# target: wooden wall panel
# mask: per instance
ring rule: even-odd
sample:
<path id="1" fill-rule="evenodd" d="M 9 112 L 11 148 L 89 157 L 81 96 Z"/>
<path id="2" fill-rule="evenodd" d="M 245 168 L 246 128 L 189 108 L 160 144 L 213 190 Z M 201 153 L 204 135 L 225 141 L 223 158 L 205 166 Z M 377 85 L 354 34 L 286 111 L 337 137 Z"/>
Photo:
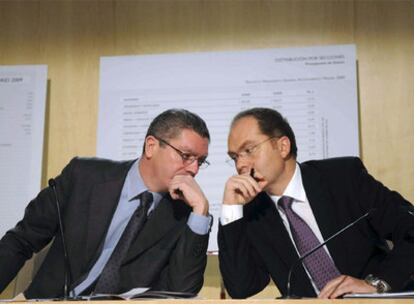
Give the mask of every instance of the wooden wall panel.
<path id="1" fill-rule="evenodd" d="M 391 188 L 398 190 L 409 200 L 414 201 L 414 185 L 412 181 L 414 174 L 414 156 L 411 150 L 414 146 L 413 120 L 414 108 L 414 88 L 412 84 L 414 80 L 414 19 L 410 17 L 414 11 L 414 1 L 380 1 L 372 2 L 362 1 L 357 3 L 355 23 L 356 43 L 358 48 L 359 78 L 362 155 L 365 162 L 371 173 Z"/>
<path id="2" fill-rule="evenodd" d="M 319 1 L 161 1 L 119 1 L 116 6 L 117 25 L 116 29 L 117 45 L 117 54 L 181 52 L 260 48 L 339 43 L 350 43 L 353 39 L 353 2 Z"/>
<path id="3" fill-rule="evenodd" d="M 75 0 L 0 0 L 0 65 L 33 64 L 47 64 L 49 68 L 49 84 L 46 123 L 43 186 L 49 178 L 57 174 L 74 155 L 91 156 L 95 154 L 98 109 L 99 75 L 99 56 L 270 48 L 353 43 L 357 45 L 359 73 L 361 147 L 363 159 L 371 173 L 392 188 L 397 190 L 414 202 L 414 185 L 411 181 L 414 171 L 414 157 L 409 149 L 413 147 L 414 85 L 414 22 L 411 16 L 414 11 L 414 1 L 324 0 L 155 0 Z M 206 276 L 206 285 L 202 292 L 204 297 L 218 298 L 219 277 L 216 257 L 210 257 Z M 264 296 L 273 297 L 274 288 L 264 292 Z"/>

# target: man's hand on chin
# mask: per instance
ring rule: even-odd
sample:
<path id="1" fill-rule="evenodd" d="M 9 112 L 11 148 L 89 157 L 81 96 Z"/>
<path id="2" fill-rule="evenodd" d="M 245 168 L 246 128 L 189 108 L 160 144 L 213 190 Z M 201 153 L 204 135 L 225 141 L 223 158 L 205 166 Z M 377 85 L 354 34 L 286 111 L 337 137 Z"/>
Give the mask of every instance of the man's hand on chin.
<path id="1" fill-rule="evenodd" d="M 225 185 L 224 193 L 223 198 L 223 204 L 228 205 L 244 205 L 248 203 L 254 199 L 263 189 L 268 183 L 260 173 L 251 169 L 254 174 L 250 174 L 247 171 L 242 174 L 231 176 L 227 181 Z"/>
<path id="2" fill-rule="evenodd" d="M 353 293 L 376 293 L 376 288 L 370 285 L 363 280 L 352 277 L 350 276 L 342 275 L 330 281 L 329 281 L 321 291 L 318 298 L 325 299 L 332 299 L 340 297 L 346 294 Z"/>
<path id="3" fill-rule="evenodd" d="M 189 175 L 176 175 L 172 180 L 169 186 L 169 192 L 172 199 L 177 200 L 182 200 L 193 209 L 193 211 L 195 214 L 207 216 L 209 211 L 209 204 L 207 199 L 199 185 L 195 180 L 193 176 Z"/>

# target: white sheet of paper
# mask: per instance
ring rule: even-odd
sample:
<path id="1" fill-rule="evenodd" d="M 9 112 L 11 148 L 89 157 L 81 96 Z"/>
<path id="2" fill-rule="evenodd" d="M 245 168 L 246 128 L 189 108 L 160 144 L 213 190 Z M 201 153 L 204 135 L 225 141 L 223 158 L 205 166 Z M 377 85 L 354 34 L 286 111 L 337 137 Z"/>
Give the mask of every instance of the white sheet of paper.
<path id="1" fill-rule="evenodd" d="M 345 293 L 344 298 L 350 298 L 348 299 L 356 298 L 377 299 L 387 299 L 385 298 L 392 299 L 399 299 L 414 298 L 414 291 L 407 291 L 405 292 L 401 292 L 381 293 L 364 293 L 346 294 Z"/>
<path id="2" fill-rule="evenodd" d="M 136 295 L 141 294 L 149 290 L 149 288 L 147 287 L 137 287 L 139 288 L 134 288 L 126 292 L 121 294 L 122 297 L 126 298 L 130 298 Z"/>
<path id="3" fill-rule="evenodd" d="M 23 216 L 24 209 L 28 203 L 40 191 L 43 148 L 46 92 L 47 82 L 47 65 L 36 65 L 34 66 L 0 66 L 0 202 L 0 238 L 9 229 L 13 227 Z"/>
<path id="4" fill-rule="evenodd" d="M 210 201 L 210 211 L 215 217 L 208 251 L 217 251 L 216 236 L 223 188 L 226 181 L 236 170 L 226 164 L 227 138 L 230 121 L 238 111 L 253 107 L 270 107 L 278 110 L 288 119 L 296 135 L 299 161 L 329 157 L 359 154 L 357 86 L 356 79 L 356 50 L 354 45 L 336 45 L 332 46 L 221 52 L 108 57 L 102 57 L 100 67 L 100 100 L 97 147 L 97 156 L 119 160 L 140 157 L 145 134 L 150 122 L 157 115 L 168 108 L 184 108 L 197 113 L 207 122 L 211 135 L 211 141 L 208 159 L 212 165 L 198 173 L 197 179 Z"/>

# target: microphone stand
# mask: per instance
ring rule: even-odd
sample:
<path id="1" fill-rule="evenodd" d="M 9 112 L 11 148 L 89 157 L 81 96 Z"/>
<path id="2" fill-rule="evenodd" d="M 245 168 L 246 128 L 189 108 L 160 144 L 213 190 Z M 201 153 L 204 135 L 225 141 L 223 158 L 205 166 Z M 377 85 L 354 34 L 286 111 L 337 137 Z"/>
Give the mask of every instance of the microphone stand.
<path id="1" fill-rule="evenodd" d="M 49 185 L 53 190 L 55 198 L 57 212 L 58 216 L 60 234 L 62 241 L 63 250 L 64 258 L 64 295 L 63 300 L 70 300 L 69 289 L 70 265 L 69 259 L 68 257 L 66 244 L 64 235 L 64 231 L 61 214 L 60 210 L 60 206 L 57 194 L 56 187 L 56 182 L 52 177 L 48 182 Z M 74 295 L 74 298 L 76 298 L 76 295 Z"/>
<path id="2" fill-rule="evenodd" d="M 328 242 L 353 226 L 359 222 L 363 219 L 369 216 L 370 214 L 374 209 L 370 209 L 370 210 L 356 220 L 352 222 L 340 230 L 329 237 L 323 242 L 314 248 L 308 251 L 301 256 L 295 262 L 291 267 L 288 273 L 286 289 L 286 296 L 283 296 L 277 298 L 279 299 L 300 299 L 301 297 L 293 295 L 291 295 L 291 279 L 293 271 L 298 264 L 317 250 L 328 243 Z"/>

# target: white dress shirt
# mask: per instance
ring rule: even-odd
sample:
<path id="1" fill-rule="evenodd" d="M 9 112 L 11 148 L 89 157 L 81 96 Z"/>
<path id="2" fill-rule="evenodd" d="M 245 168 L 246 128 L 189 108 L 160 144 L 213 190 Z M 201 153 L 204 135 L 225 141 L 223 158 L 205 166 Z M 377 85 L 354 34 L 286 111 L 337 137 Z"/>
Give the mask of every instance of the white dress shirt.
<path id="1" fill-rule="evenodd" d="M 288 196 L 293 198 L 292 210 L 300 216 L 308 225 L 321 243 L 324 241 L 321 233 L 310 205 L 303 185 L 301 173 L 299 165 L 296 164 L 295 172 L 284 192 L 282 196 Z M 220 222 L 223 226 L 242 218 L 243 216 L 243 205 L 224 205 L 223 203 L 221 213 Z M 281 196 L 269 195 L 273 201 L 279 213 L 298 254 L 300 256 L 293 238 L 288 220 L 282 208 L 277 205 L 277 203 Z M 309 274 L 305 266 L 304 267 L 307 273 L 317 294 L 320 293 Z M 331 258 L 331 256 L 326 246 L 323 247 Z"/>

